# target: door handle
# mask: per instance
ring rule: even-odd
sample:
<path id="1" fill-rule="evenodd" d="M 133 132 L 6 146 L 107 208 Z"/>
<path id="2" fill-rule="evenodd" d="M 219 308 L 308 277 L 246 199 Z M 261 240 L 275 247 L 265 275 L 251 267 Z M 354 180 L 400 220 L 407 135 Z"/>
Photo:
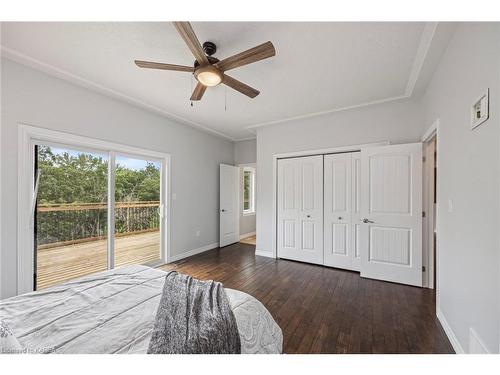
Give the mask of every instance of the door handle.
<path id="1" fill-rule="evenodd" d="M 312 216 L 310 215 L 308 215 L 305 217 L 309 218 Z"/>
<path id="2" fill-rule="evenodd" d="M 225 209 L 221 209 L 221 212 L 226 212 L 226 210 Z"/>
<path id="3" fill-rule="evenodd" d="M 361 220 L 363 223 L 374 223 L 374 221 L 372 221 L 366 218 L 365 218 Z"/>

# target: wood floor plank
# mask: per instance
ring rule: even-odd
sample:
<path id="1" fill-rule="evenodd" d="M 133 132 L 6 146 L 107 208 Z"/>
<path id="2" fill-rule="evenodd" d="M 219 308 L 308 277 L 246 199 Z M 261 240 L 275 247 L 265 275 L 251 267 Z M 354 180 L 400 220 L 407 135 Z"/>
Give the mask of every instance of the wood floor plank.
<path id="1" fill-rule="evenodd" d="M 358 273 L 286 260 L 255 256 L 255 246 L 241 243 L 219 248 L 163 266 L 164 271 L 173 269 L 197 278 L 218 280 L 223 283 L 226 287 L 241 290 L 259 299 L 270 312 L 284 332 L 284 353 L 453 353 L 453 349 L 435 315 L 435 292 L 432 290 L 361 278 Z"/>

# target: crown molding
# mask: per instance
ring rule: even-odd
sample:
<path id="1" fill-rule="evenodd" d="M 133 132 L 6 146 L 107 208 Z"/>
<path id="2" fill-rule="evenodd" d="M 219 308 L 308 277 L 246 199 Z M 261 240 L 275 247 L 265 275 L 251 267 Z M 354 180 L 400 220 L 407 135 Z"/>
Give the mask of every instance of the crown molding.
<path id="1" fill-rule="evenodd" d="M 438 22 L 427 22 L 422 33 L 421 39 L 414 60 L 405 92 L 406 97 L 410 97 L 413 93 L 416 83 L 418 79 L 434 37 L 438 24 Z"/>
<path id="2" fill-rule="evenodd" d="M 415 57 L 412 66 L 405 91 L 402 95 L 367 102 L 358 104 L 290 117 L 280 119 L 246 126 L 245 130 L 253 134 L 252 136 L 243 138 L 235 138 L 206 126 L 147 103 L 141 100 L 107 87 L 26 55 L 10 48 L 0 45 L 1 54 L 7 58 L 22 64 L 59 78 L 98 92 L 107 96 L 135 105 L 163 116 L 170 120 L 174 120 L 182 124 L 190 126 L 206 133 L 236 142 L 246 140 L 255 139 L 256 129 L 267 126 L 339 112 L 395 101 L 406 99 L 412 96 L 416 84 L 420 76 L 420 74 L 436 32 L 439 22 L 427 22 L 422 33 Z"/>
<path id="3" fill-rule="evenodd" d="M 253 137 L 249 137 L 236 139 L 232 140 L 235 142 L 240 142 L 245 141 L 252 140 L 256 139 L 256 136 L 251 136 Z"/>
<path id="4" fill-rule="evenodd" d="M 102 85 L 62 69 L 29 56 L 10 48 L 0 45 L 1 56 L 56 77 L 99 93 L 140 107 L 154 112 L 170 120 L 173 120 L 213 135 L 229 140 L 234 141 L 232 137 L 203 125 L 149 104 L 139 99 Z"/>
<path id="5" fill-rule="evenodd" d="M 367 102 L 354 105 L 331 109 L 277 120 L 255 124 L 246 127 L 247 130 L 251 131 L 263 127 L 282 123 L 297 120 L 310 118 L 318 116 L 370 106 L 395 101 L 406 99 L 411 97 L 417 81 L 432 43 L 439 22 L 427 22 L 422 33 L 419 44 L 410 73 L 405 91 L 402 95 Z"/>
<path id="6" fill-rule="evenodd" d="M 251 125 L 246 128 L 248 130 L 253 130 L 258 128 L 281 123 L 297 120 L 310 118 L 337 112 L 340 112 L 369 106 L 405 99 L 409 97 L 405 95 L 401 95 L 384 99 L 367 102 L 350 106 L 342 107 L 323 111 L 306 114 L 272 121 Z"/>

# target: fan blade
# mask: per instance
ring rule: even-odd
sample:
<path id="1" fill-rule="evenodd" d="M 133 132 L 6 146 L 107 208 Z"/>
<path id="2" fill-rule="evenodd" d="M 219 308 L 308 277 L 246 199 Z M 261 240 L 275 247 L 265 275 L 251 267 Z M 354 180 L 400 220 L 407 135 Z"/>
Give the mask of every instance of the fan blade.
<path id="1" fill-rule="evenodd" d="M 224 74 L 223 76 L 222 83 L 223 83 L 237 91 L 251 98 L 255 98 L 260 92 L 257 90 L 231 77 Z"/>
<path id="2" fill-rule="evenodd" d="M 200 101 L 205 92 L 207 87 L 202 84 L 198 82 L 194 90 L 190 99 L 192 101 Z"/>
<path id="3" fill-rule="evenodd" d="M 267 42 L 238 54 L 234 55 L 214 64 L 216 67 L 223 71 L 226 71 L 252 63 L 274 56 L 276 52 L 274 47 L 272 43 L 269 41 Z"/>
<path id="4" fill-rule="evenodd" d="M 194 72 L 194 68 L 193 67 L 177 65 L 173 64 L 169 64 L 153 62 L 137 60 L 135 60 L 135 64 L 139 67 L 143 68 L 156 69 L 168 70 L 177 71 L 190 72 Z"/>
<path id="5" fill-rule="evenodd" d="M 200 65 L 205 65 L 209 64 L 208 59 L 204 52 L 196 35 L 189 22 L 173 22 L 173 24 L 182 38 L 185 42 Z"/>

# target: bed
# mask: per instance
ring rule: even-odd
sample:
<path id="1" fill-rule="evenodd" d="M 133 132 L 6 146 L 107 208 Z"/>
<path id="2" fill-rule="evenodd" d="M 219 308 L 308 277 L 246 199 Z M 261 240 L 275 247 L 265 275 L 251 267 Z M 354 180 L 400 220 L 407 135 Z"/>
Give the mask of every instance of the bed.
<path id="1" fill-rule="evenodd" d="M 166 272 L 140 265 L 132 265 L 95 274 L 40 291 L 25 294 L 0 301 L 0 317 L 12 330 L 25 351 L 29 353 L 146 353 L 151 335 L 157 309 L 162 292 Z M 281 330 L 265 307 L 258 300 L 243 292 L 226 288 L 226 293 L 236 320 L 240 337 L 242 354 L 259 353 L 281 353 L 283 337 Z"/>

